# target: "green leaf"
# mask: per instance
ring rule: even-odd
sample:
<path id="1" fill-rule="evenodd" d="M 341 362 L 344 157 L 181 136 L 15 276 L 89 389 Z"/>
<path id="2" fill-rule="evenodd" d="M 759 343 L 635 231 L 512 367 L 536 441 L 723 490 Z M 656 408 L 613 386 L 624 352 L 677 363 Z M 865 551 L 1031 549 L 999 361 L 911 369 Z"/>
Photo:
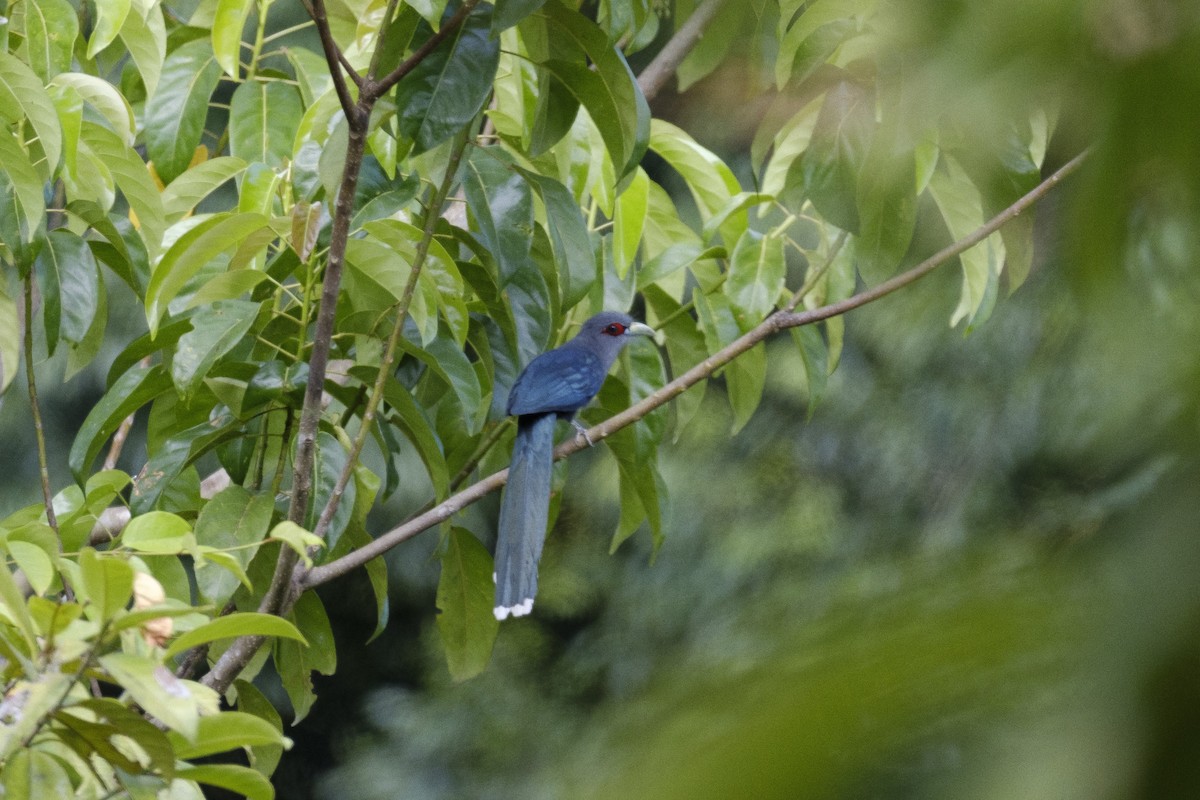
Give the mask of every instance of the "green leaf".
<path id="1" fill-rule="evenodd" d="M 654 120 L 651 125 L 650 147 L 670 164 L 685 181 L 700 211 L 702 220 L 706 221 L 728 207 L 731 201 L 742 190 L 731 169 L 713 153 L 700 145 L 686 132 L 662 120 Z M 726 244 L 737 242 L 748 225 L 747 213 L 743 210 L 729 214 L 719 229 Z"/>
<path id="2" fill-rule="evenodd" d="M 30 65 L 43 82 L 49 81 L 53 76 L 70 68 L 75 39 L 79 32 L 78 18 L 75 10 L 67 0 L 27 0 L 22 4 L 24 15 L 26 54 Z"/>
<path id="3" fill-rule="evenodd" d="M 809 145 L 822 103 L 809 101 L 785 123 L 775 135 L 773 140 L 771 157 L 763 173 L 761 184 L 762 192 L 777 197 L 784 189 L 789 170 L 794 162 L 799 158 Z"/>
<path id="4" fill-rule="evenodd" d="M 385 400 L 394 412 L 387 417 L 389 422 L 399 428 L 414 447 L 426 469 L 438 500 L 449 494 L 449 475 L 441 445 L 424 411 L 416 402 L 406 388 L 394 380 L 389 380 L 385 388 Z"/>
<path id="5" fill-rule="evenodd" d="M 146 712 L 190 740 L 194 740 L 198 732 L 201 708 L 216 708 L 219 699 L 214 691 L 197 683 L 178 679 L 164 666 L 144 656 L 121 652 L 115 652 L 99 657 L 98 662 Z"/>
<path id="6" fill-rule="evenodd" d="M 5 797 L 22 798 L 35 798 L 68 797 L 75 794 L 71 781 L 60 759 L 53 756 L 41 749 L 24 749 L 16 752 L 7 760 L 2 776 L 2 790 Z"/>
<path id="7" fill-rule="evenodd" d="M 142 552 L 156 554 L 174 554 L 182 552 L 194 543 L 190 525 L 180 517 L 163 511 L 151 511 L 132 518 L 121 534 L 120 541 L 123 546 Z"/>
<path id="8" fill-rule="evenodd" d="M 792 335 L 798 347 L 804 367 L 807 390 L 808 415 L 810 419 L 823 395 L 826 387 L 829 373 L 829 350 L 816 325 L 807 325 L 791 329 Z"/>
<path id="9" fill-rule="evenodd" d="M 80 552 L 79 562 L 82 587 L 76 587 L 77 594 L 82 595 L 80 599 L 85 602 L 85 609 L 93 619 L 99 622 L 109 621 L 124 610 L 131 597 L 133 582 L 133 569 L 127 562 L 119 558 L 102 556 L 89 547 Z"/>
<path id="10" fill-rule="evenodd" d="M 726 365 L 722 371 L 730 404 L 734 414 L 732 432 L 736 433 L 747 423 L 760 403 L 765 383 L 766 360 L 764 346 L 760 343 Z M 721 294 L 700 294 L 696 298 L 696 308 L 699 322 L 710 352 L 716 352 L 741 336 L 744 331 L 738 323 L 735 312 L 726 296 Z"/>
<path id="11" fill-rule="evenodd" d="M 165 655 L 169 657 L 183 652 L 195 646 L 219 640 L 249 635 L 292 639 L 307 644 L 298 629 L 289 621 L 275 615 L 253 612 L 242 612 L 216 618 L 183 634 L 175 639 L 166 650 Z"/>
<path id="12" fill-rule="evenodd" d="M 723 3 L 697 43 L 687 54 L 676 70 L 677 90 L 681 94 L 698 81 L 710 74 L 725 58 L 735 39 L 745 40 L 745 18 L 762 11 L 753 8 L 753 3 L 743 1 Z M 675 22 L 677 31 L 684 21 L 677 5 Z"/>
<path id="13" fill-rule="evenodd" d="M 53 581 L 55 573 L 50 557 L 43 548 L 30 542 L 10 539 L 6 544 L 8 551 L 17 565 L 24 573 L 36 595 L 45 594 Z"/>
<path id="14" fill-rule="evenodd" d="M 856 84 L 844 79 L 828 90 L 817 118 L 810 143 L 799 163 L 804 193 L 824 217 L 843 230 L 858 232 L 860 222 L 857 207 L 858 180 L 867 156 L 875 126 L 875 114 L 870 92 Z"/>
<path id="15" fill-rule="evenodd" d="M 108 438 L 126 417 L 170 388 L 170 379 L 160 365 L 148 367 L 135 367 L 121 376 L 92 408 L 79 430 L 69 455 L 69 465 L 78 482 L 84 481 L 96 456 Z"/>
<path id="16" fill-rule="evenodd" d="M 619 180 L 638 166 L 650 136 L 650 115 L 648 106 L 637 82 L 623 56 L 608 40 L 607 35 L 596 24 L 580 13 L 557 3 L 551 3 L 544 10 L 549 26 L 548 35 L 569 43 L 587 58 L 570 61 L 552 60 L 541 65 L 550 71 L 578 98 L 599 130 Z"/>
<path id="17" fill-rule="evenodd" d="M 206 503 L 201 510 L 195 526 L 195 538 L 199 545 L 226 550 L 226 554 L 243 571 L 247 568 L 256 550 L 245 547 L 264 541 L 269 528 L 274 505 L 270 492 L 252 494 L 240 486 L 233 485 L 223 490 Z M 196 567 L 195 576 L 198 590 L 204 599 L 219 606 L 224 604 L 238 586 L 239 577 L 230 571 L 229 566 L 214 559 L 214 563 L 205 563 Z M 212 553 L 206 553 L 206 558 L 212 558 Z"/>
<path id="18" fill-rule="evenodd" d="M 298 123 L 304 112 L 299 94 L 294 87 L 279 81 L 262 82 L 252 81 L 241 84 L 235 91 L 231 101 L 230 118 L 230 151 L 233 156 L 249 162 L 261 162 L 273 168 L 279 168 L 292 157 L 294 138 Z"/>
<path id="19" fill-rule="evenodd" d="M 144 16 L 140 13 L 128 13 L 120 30 L 119 35 L 140 75 L 148 97 L 154 96 L 161 73 L 166 52 L 166 29 L 160 5 L 152 5 Z"/>
<path id="20" fill-rule="evenodd" d="M 216 59 L 227 76 L 238 79 L 240 74 L 239 68 L 243 31 L 250 12 L 254 5 L 253 0 L 217 0 L 216 9 L 211 32 L 211 47 Z"/>
<path id="21" fill-rule="evenodd" d="M 311 566 L 312 560 L 308 553 L 310 547 L 324 547 L 324 540 L 297 524 L 288 519 L 279 523 L 272 528 L 268 538 L 282 542 L 293 549 L 300 556 L 307 566 Z"/>
<path id="22" fill-rule="evenodd" d="M 617 198 L 613 226 L 613 258 L 618 278 L 624 279 L 637 256 L 646 219 L 649 187 L 649 177 L 640 167 L 633 173 L 633 178 Z"/>
<path id="23" fill-rule="evenodd" d="M 263 249 L 274 235 L 267 218 L 258 213 L 220 213 L 212 216 L 186 232 L 173 244 L 153 270 L 146 294 L 147 317 L 152 335 L 156 332 L 168 305 L 193 276 L 219 255 L 235 247 L 257 251 Z"/>
<path id="24" fill-rule="evenodd" d="M 681 304 L 656 285 L 648 285 L 642 289 L 649 311 L 648 321 L 655 329 L 662 332 L 672 376 L 679 377 L 709 355 L 704 338 L 698 327 L 695 319 L 689 314 L 680 312 Z M 703 379 L 672 401 L 676 416 L 675 439 L 681 434 L 683 429 L 699 410 L 708 382 Z"/>
<path id="25" fill-rule="evenodd" d="M 546 0 L 496 0 L 491 32 L 494 37 L 498 39 L 499 33 L 515 25 L 538 10 L 545 4 Z"/>
<path id="26" fill-rule="evenodd" d="M 475 118 L 488 98 L 499 61 L 499 40 L 490 36 L 493 9 L 487 3 L 476 6 L 454 33 L 442 42 L 412 71 L 396 85 L 396 100 L 400 132 L 414 143 L 413 154 L 421 153 L 450 138 Z M 424 22 L 415 36 L 422 40 L 431 35 L 431 31 Z"/>
<path id="27" fill-rule="evenodd" d="M 785 284 L 786 268 L 784 241 L 780 236 L 764 235 L 748 229 L 738 241 L 731 255 L 727 279 L 723 289 L 735 308 L 740 325 L 745 328 L 755 325 L 773 311 Z"/>
<path id="28" fill-rule="evenodd" d="M 0 131 L 0 242 L 8 246 L 20 274 L 24 276 L 33 263 L 45 234 L 45 209 L 43 191 L 45 183 L 16 139 L 5 131 Z"/>
<path id="29" fill-rule="evenodd" d="M 533 206 L 530 186 L 511 164 L 511 157 L 491 147 L 487 152 L 475 148 L 465 164 L 463 187 L 483 245 L 498 262 L 500 288 L 507 292 L 518 334 L 518 343 L 522 356 L 527 359 L 541 352 L 549 340 L 551 323 L 549 289 L 541 272 L 530 257 L 533 234 Z"/>
<path id="30" fill-rule="evenodd" d="M 446 547 L 441 557 L 441 571 L 437 593 L 437 626 L 442 639 L 451 676 L 457 682 L 479 675 L 486 667 L 500 626 L 492 611 L 495 586 L 492 580 L 493 562 L 489 552 L 470 532 L 460 528 L 453 528 L 447 539 Z"/>
<path id="31" fill-rule="evenodd" d="M 220 300 L 198 310 L 191 318 L 192 330 L 180 337 L 171 362 L 172 379 L 178 392 L 186 399 L 190 398 L 216 362 L 242 341 L 260 311 L 260 304 L 241 300 Z"/>
<path id="32" fill-rule="evenodd" d="M 317 436 L 313 477 L 310 523 L 315 529 L 317 521 L 333 494 L 335 487 L 346 468 L 348 460 L 347 448 L 332 434 L 322 431 Z M 325 545 L 330 549 L 334 548 L 352 515 L 356 492 L 356 484 L 351 480 L 344 488 L 344 494 L 330 522 Z"/>
<path id="33" fill-rule="evenodd" d="M 188 170 L 171 182 L 162 193 L 162 202 L 166 219 L 173 221 L 192 212 L 200 201 L 226 182 L 239 176 L 247 167 L 246 161 L 229 156 L 222 156 L 202 162 Z"/>
<path id="34" fill-rule="evenodd" d="M 482 403 L 482 392 L 477 374 L 463 351 L 446 338 L 437 338 L 422 349 L 403 337 L 399 342 L 400 349 L 420 361 L 445 385 L 452 390 L 462 409 L 465 416 L 463 424 L 471 436 L 478 432 L 485 418 L 484 414 L 478 413 Z"/>
<path id="35" fill-rule="evenodd" d="M 145 164 L 135 151 L 116 134 L 104 127 L 85 120 L 82 129 L 83 139 L 111 173 L 136 218 L 139 232 L 149 258 L 155 258 L 161 245 L 165 226 L 161 196 Z M 131 13 L 130 18 L 138 16 Z"/>
<path id="36" fill-rule="evenodd" d="M 91 326 L 98 307 L 99 281 L 98 268 L 90 248 L 79 236 L 65 229 L 58 229 L 49 233 L 35 263 L 43 296 L 44 321 L 48 353 L 53 354 L 60 338 L 72 343 L 81 342 Z"/>
<path id="37" fill-rule="evenodd" d="M 333 674 L 336 669 L 336 648 L 328 618 L 319 597 L 313 592 L 305 592 L 298 600 L 290 616 L 309 642 L 308 647 L 286 639 L 277 640 L 275 648 L 275 663 L 285 690 L 292 704 L 294 713 L 293 724 L 297 724 L 306 716 L 316 698 L 312 685 L 311 673 L 315 670 L 327 675 Z"/>
<path id="38" fill-rule="evenodd" d="M 104 744 L 111 748 L 110 753 L 97 748 L 98 752 L 109 761 L 114 761 L 113 754 L 121 755 L 118 745 L 111 740 L 127 737 L 135 742 L 148 757 L 150 768 L 169 778 L 174 773 L 175 755 L 167 735 L 137 711 L 112 698 L 90 698 L 73 704 L 55 714 L 55 721 L 76 732 L 80 732 L 79 723 L 95 725 L 83 719 L 76 712 L 86 710 L 105 722 L 103 726 L 97 725 L 92 731 L 98 731 L 103 741 L 98 743 L 93 736 L 84 737 L 92 744 Z M 141 771 L 144 766 L 135 762 L 131 762 L 136 769 L 126 771 Z"/>
<path id="39" fill-rule="evenodd" d="M 233 684 L 237 695 L 237 706 L 239 710 L 253 715 L 265 721 L 282 734 L 282 721 L 280 715 L 271 702 L 253 683 L 239 679 Z M 273 774 L 286 746 L 290 746 L 290 740 L 280 734 L 279 743 L 250 745 L 250 762 L 251 766 L 261 774 L 268 778 Z"/>
<path id="40" fill-rule="evenodd" d="M 0 614 L 20 630 L 30 653 L 38 652 L 37 634 L 24 597 L 21 591 L 17 586 L 6 564 L 0 571 Z"/>
<path id="41" fill-rule="evenodd" d="M 565 313 L 586 296 L 596 279 L 595 259 L 588 230 L 579 207 L 571 193 L 563 184 L 553 178 L 528 170 L 518 169 L 542 200 L 546 221 L 546 228 L 556 261 L 561 297 L 561 309 Z"/>
<path id="42" fill-rule="evenodd" d="M 269 780 L 258 772 L 248 767 L 231 764 L 207 764 L 199 766 L 192 766 L 179 769 L 175 772 L 175 779 L 197 782 L 221 788 L 251 800 L 273 800 L 275 792 Z"/>
<path id="43" fill-rule="evenodd" d="M 900 264 L 911 242 L 917 219 L 916 168 L 913 153 L 902 148 L 896 124 L 890 122 L 882 125 L 871 143 L 858 179 L 856 200 L 860 226 L 856 251 L 861 260 L 860 267 L 865 274 L 877 278 L 889 277 Z"/>
<path id="44" fill-rule="evenodd" d="M 7 294 L 6 281 L 0 280 L 0 396 L 5 392 L 19 370 L 21 335 L 16 304 Z"/>
<path id="45" fill-rule="evenodd" d="M 0 52 L 0 120 L 12 126 L 27 119 L 37 135 L 38 145 L 46 157 L 45 162 L 36 165 L 44 178 L 48 178 L 54 169 L 58 166 L 62 148 L 62 135 L 56 110 L 43 86 L 43 81 L 27 66 L 8 52 Z"/>
<path id="46" fill-rule="evenodd" d="M 132 0 L 96 0 L 94 6 L 96 13 L 95 25 L 87 45 L 86 58 L 90 60 L 95 58 L 97 54 L 114 41 L 123 26 L 132 6 Z"/>
<path id="47" fill-rule="evenodd" d="M 998 291 L 999 274 L 1004 261 L 1004 246 L 1000 233 L 994 233 L 986 239 L 959 255 L 963 271 L 963 284 L 959 303 L 951 317 L 950 324 L 954 327 L 960 320 L 967 319 L 967 333 L 990 316 Z M 969 177 L 952 157 L 947 156 L 941 160 L 944 167 L 933 174 L 929 186 L 929 190 L 943 216 L 952 239 L 958 240 L 974 231 L 984 223 L 983 197 Z"/>
<path id="48" fill-rule="evenodd" d="M 155 170 L 164 183 L 169 183 L 186 170 L 201 139 L 208 112 L 208 104 L 221 75 L 221 69 L 215 60 L 209 41 L 193 40 L 171 52 L 166 58 L 156 92 L 146 104 L 146 120 L 144 128 L 148 157 L 153 161 Z"/>
<path id="49" fill-rule="evenodd" d="M 224 711 L 218 715 L 201 717 L 195 738 L 190 740 L 173 731 L 167 735 L 175 751 L 176 759 L 191 760 L 244 747 L 271 745 L 283 746 L 290 745 L 290 741 L 271 723 L 255 715 L 238 711 Z M 295 630 L 291 624 L 270 615 L 258 615 L 284 622 L 290 630 Z"/>
<path id="50" fill-rule="evenodd" d="M 99 113 L 126 145 L 132 145 L 135 133 L 135 123 L 133 111 L 127 100 L 108 82 L 88 74 L 71 72 L 59 74 L 50 82 L 50 86 L 74 89 L 84 101 Z"/>

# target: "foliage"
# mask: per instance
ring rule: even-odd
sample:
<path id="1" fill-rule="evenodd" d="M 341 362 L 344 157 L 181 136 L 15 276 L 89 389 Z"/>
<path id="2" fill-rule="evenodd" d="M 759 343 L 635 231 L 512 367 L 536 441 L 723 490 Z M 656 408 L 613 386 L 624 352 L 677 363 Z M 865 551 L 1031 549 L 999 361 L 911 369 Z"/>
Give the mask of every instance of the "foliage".
<path id="1" fill-rule="evenodd" d="M 317 33 L 267 0 L 182 3 L 100 1 L 86 18 L 61 0 L 11 4 L 0 30 L 0 258 L 0 385 L 12 384 L 21 345 L 66 353 L 69 375 L 91 365 L 105 342 L 109 285 L 118 280 L 136 297 L 146 326 L 108 365 L 107 389 L 82 424 L 68 459 L 77 484 L 19 512 L 0 523 L 3 550 L 29 587 L 2 571 L 6 789 L 138 795 L 166 786 L 182 797 L 202 782 L 261 797 L 283 740 L 275 713 L 250 682 L 271 658 L 298 721 L 313 704 L 312 675 L 337 669 L 329 620 L 313 586 L 364 564 L 385 625 L 388 575 L 373 549 L 368 513 L 403 484 L 429 484 L 434 502 L 445 501 L 507 441 L 502 402 L 519 367 L 597 309 L 643 306 L 648 323 L 667 331 L 663 350 L 631 350 L 598 398 L 602 413 L 617 412 L 734 343 L 777 311 L 831 304 L 909 264 L 918 220 L 961 238 L 1036 185 L 1055 113 L 1050 102 L 1009 109 L 966 137 L 955 119 L 917 119 L 900 108 L 884 36 L 885 3 L 856 1 L 727 3 L 725 20 L 678 68 L 685 85 L 713 71 L 747 24 L 763 32 L 760 59 L 780 98 L 758 131 L 748 178 L 651 108 L 626 58 L 671 35 L 663 7 L 645 0 L 313 3 Z M 445 526 L 439 606 L 448 661 L 457 678 L 482 670 L 497 632 L 479 595 L 490 586 L 491 563 L 473 531 Z M 659 546 L 668 487 L 658 467 L 658 449 L 672 431 L 660 410 L 604 439 L 620 468 L 621 511 L 613 547 L 644 526 Z M 1018 222 L 962 254 L 962 293 L 950 320 L 977 327 L 992 312 L 1004 274 L 1013 289 L 1027 273 L 1032 227 Z M 727 363 L 722 374 L 736 431 L 754 417 L 767 380 L 762 343 Z M 800 334 L 794 360 L 818 388 L 838 363 L 843 324 L 836 316 Z M 146 416 L 147 458 L 136 477 L 95 467 L 106 445 L 139 410 Z M 132 516 L 113 542 L 92 532 L 111 502 L 126 503 Z M 188 762 L 236 746 L 251 748 L 253 766 Z M 705 400 L 705 381 L 677 399 L 677 425 L 686 425 Z M 416 453 L 425 474 L 398 473 L 398 456 Z M 680 179 L 693 205 L 673 199 L 663 184 Z M 18 285 L 29 309 L 21 332 Z M 36 409 L 36 374 L 26 374 Z"/>

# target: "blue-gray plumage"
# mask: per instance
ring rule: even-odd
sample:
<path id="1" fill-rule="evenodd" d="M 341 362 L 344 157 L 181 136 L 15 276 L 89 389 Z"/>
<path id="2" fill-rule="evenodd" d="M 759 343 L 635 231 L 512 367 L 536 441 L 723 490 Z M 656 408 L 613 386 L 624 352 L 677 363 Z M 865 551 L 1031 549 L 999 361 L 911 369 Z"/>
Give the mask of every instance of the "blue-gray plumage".
<path id="1" fill-rule="evenodd" d="M 498 619 L 529 614 L 537 591 L 537 571 L 547 527 L 555 421 L 559 418 L 569 419 L 596 395 L 619 352 L 632 336 L 654 334 L 653 330 L 620 312 L 602 312 L 585 322 L 576 336 L 562 346 L 537 356 L 519 375 L 510 392 L 507 412 L 518 417 L 518 429 L 499 519 L 495 560 L 496 604 L 493 612 Z"/>

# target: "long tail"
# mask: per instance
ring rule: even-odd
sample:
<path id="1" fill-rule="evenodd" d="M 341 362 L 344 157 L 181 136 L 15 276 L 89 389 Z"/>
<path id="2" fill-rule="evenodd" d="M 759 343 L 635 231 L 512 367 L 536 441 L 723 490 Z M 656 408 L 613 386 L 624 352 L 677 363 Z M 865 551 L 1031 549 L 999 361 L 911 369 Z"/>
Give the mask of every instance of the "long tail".
<path id="1" fill-rule="evenodd" d="M 498 620 L 504 620 L 508 615 L 521 616 L 531 612 L 537 589 L 538 565 L 542 551 L 548 518 L 555 414 L 519 418 L 511 465 L 500 511 L 495 559 L 496 604 L 493 612 Z"/>

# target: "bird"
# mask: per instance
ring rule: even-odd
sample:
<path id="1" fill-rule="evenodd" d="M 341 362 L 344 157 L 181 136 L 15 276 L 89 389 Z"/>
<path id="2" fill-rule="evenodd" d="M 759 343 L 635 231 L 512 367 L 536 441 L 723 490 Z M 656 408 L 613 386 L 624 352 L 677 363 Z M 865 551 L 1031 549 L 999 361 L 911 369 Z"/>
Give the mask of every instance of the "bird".
<path id="1" fill-rule="evenodd" d="M 636 336 L 654 336 L 654 329 L 621 312 L 605 311 L 585 321 L 576 336 L 563 345 L 535 357 L 518 376 L 511 389 L 506 408 L 508 415 L 517 417 L 517 432 L 498 522 L 494 580 L 496 586 L 494 614 L 498 621 L 531 613 L 537 590 L 538 569 L 548 521 L 555 422 L 559 419 L 569 420 L 586 439 L 584 429 L 574 418 L 575 413 L 589 403 L 599 391 L 608 372 L 622 348 Z"/>

